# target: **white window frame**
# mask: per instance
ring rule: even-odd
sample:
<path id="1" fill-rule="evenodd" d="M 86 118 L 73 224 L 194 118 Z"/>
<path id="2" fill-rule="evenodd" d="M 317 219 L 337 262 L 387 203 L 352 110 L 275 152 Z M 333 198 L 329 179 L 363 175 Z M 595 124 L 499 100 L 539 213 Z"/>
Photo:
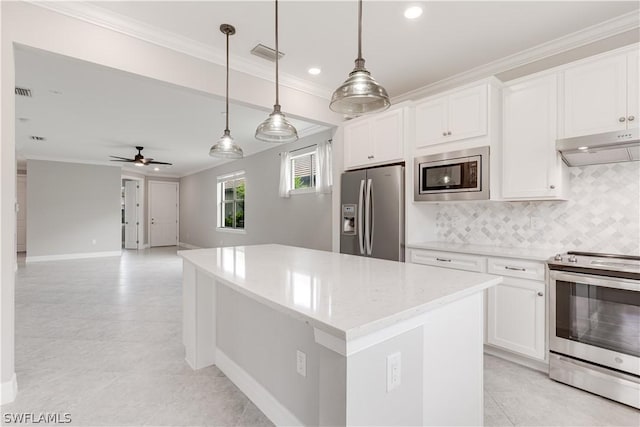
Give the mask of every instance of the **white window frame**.
<path id="1" fill-rule="evenodd" d="M 246 234 L 246 199 L 247 195 L 246 191 L 247 187 L 247 180 L 245 171 L 239 171 L 228 174 L 217 177 L 216 191 L 217 195 L 216 202 L 216 209 L 217 213 L 216 222 L 216 231 L 239 234 Z M 222 208 L 224 193 L 224 183 L 232 180 L 234 181 L 239 179 L 243 177 L 245 184 L 245 198 L 243 199 L 245 204 L 245 221 L 244 228 L 224 227 L 224 216 L 222 213 Z M 234 206 L 237 200 L 234 197 Z"/>
<path id="2" fill-rule="evenodd" d="M 290 164 L 291 176 L 289 177 L 291 188 L 288 194 L 292 195 L 314 193 L 316 193 L 316 182 L 312 179 L 312 186 L 306 188 L 294 189 L 295 183 L 294 184 L 295 175 L 294 160 L 306 156 L 313 156 L 312 169 L 312 178 L 314 174 L 317 176 L 317 158 L 316 145 L 312 146 L 307 149 L 301 150 L 302 152 L 291 155 L 290 159 L 291 165 Z"/>

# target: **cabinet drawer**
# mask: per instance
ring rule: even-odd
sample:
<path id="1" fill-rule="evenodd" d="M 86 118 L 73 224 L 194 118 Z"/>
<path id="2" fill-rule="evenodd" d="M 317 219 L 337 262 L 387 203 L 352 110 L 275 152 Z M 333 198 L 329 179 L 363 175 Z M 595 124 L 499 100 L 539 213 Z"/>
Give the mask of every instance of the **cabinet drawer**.
<path id="1" fill-rule="evenodd" d="M 477 272 L 486 272 L 486 257 L 478 256 L 467 255 L 449 252 L 443 252 L 415 249 L 411 249 L 410 262 L 420 264 Z"/>
<path id="2" fill-rule="evenodd" d="M 545 275 L 545 264 L 542 262 L 531 261 L 518 259 L 500 258 L 488 258 L 488 273 L 497 275 L 513 277 L 533 280 L 544 281 Z"/>

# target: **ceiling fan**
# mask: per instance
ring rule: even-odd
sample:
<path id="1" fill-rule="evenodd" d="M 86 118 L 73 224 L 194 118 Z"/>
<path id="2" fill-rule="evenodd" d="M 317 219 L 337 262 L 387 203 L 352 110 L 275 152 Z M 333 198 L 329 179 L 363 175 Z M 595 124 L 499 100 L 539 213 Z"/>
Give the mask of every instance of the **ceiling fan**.
<path id="1" fill-rule="evenodd" d="M 163 162 L 155 161 L 151 158 L 145 158 L 141 152 L 144 148 L 144 147 L 138 146 L 134 147 L 138 150 L 138 152 L 133 159 L 115 156 L 109 156 L 117 160 L 110 160 L 116 162 L 125 162 L 132 163 L 136 166 L 145 166 L 151 164 L 168 165 L 172 165 L 172 163 Z"/>

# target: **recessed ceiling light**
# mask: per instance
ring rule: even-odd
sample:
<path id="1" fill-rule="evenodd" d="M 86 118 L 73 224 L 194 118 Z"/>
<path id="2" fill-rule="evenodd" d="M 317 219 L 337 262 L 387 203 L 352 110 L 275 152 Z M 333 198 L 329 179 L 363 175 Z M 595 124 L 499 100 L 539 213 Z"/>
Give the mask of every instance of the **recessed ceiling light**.
<path id="1" fill-rule="evenodd" d="M 154 167 L 154 171 L 158 171 L 161 169 L 158 167 Z"/>
<path id="2" fill-rule="evenodd" d="M 423 9 L 419 6 L 411 6 L 413 7 L 408 7 L 404 12 L 404 14 L 405 18 L 410 19 L 415 19 L 421 16 L 423 12 Z"/>
<path id="3" fill-rule="evenodd" d="M 321 73 L 321 69 L 317 67 L 313 67 L 308 69 L 308 73 L 312 75 L 317 75 Z"/>
<path id="4" fill-rule="evenodd" d="M 586 146 L 582 146 L 577 148 L 580 150 L 586 150 L 590 147 Z"/>

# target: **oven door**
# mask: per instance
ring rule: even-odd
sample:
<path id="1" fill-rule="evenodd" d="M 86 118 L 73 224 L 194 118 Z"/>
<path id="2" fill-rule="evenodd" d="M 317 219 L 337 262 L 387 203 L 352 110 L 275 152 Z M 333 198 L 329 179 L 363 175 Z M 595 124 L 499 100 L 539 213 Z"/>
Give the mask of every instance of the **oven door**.
<path id="1" fill-rule="evenodd" d="M 562 354 L 634 375 L 640 375 L 640 285 L 639 281 L 550 270 L 550 316 L 549 345 L 552 352 Z"/>

